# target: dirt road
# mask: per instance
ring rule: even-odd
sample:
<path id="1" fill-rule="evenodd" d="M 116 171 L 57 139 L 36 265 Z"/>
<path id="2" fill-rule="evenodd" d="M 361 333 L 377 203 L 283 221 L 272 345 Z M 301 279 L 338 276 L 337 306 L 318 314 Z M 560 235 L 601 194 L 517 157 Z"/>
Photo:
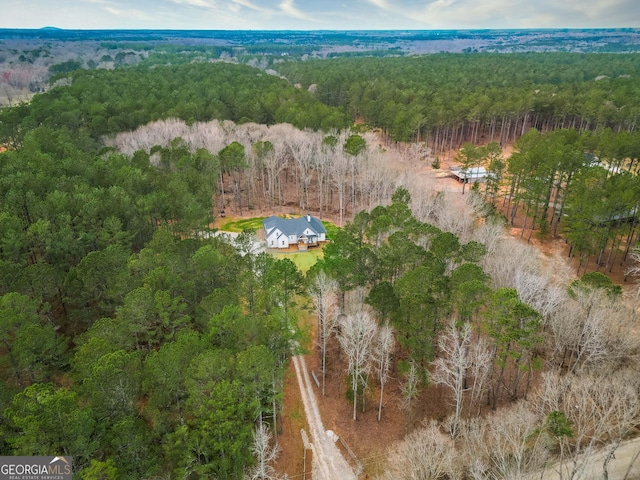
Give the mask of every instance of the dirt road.
<path id="1" fill-rule="evenodd" d="M 324 428 L 309 375 L 304 357 L 300 356 L 294 356 L 293 361 L 310 432 L 310 441 L 313 454 L 313 467 L 312 480 L 357 480 L 356 476 L 335 443 L 327 434 Z"/>

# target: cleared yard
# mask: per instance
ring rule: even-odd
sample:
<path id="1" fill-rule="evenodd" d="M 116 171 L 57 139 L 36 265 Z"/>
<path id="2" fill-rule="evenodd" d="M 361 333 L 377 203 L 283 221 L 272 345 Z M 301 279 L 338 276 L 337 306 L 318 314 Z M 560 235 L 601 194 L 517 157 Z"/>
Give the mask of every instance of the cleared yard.
<path id="1" fill-rule="evenodd" d="M 282 259 L 286 258 L 292 261 L 302 273 L 306 273 L 317 261 L 323 257 L 323 253 L 322 248 L 314 248 L 304 252 L 286 253 L 274 253 L 273 256 L 278 259 Z"/>

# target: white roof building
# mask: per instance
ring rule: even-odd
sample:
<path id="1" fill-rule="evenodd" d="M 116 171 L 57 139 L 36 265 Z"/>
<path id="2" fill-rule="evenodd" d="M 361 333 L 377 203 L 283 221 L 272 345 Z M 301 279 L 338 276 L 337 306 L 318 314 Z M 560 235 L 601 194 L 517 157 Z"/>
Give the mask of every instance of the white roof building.
<path id="1" fill-rule="evenodd" d="M 321 242 L 326 242 L 326 230 L 320 220 L 310 215 L 307 215 L 302 217 L 293 219 L 285 219 L 277 216 L 273 216 L 263 220 L 263 227 L 268 248 L 273 248 L 286 249 L 293 245 L 297 245 L 300 250 L 305 250 L 310 246 L 317 246 Z"/>

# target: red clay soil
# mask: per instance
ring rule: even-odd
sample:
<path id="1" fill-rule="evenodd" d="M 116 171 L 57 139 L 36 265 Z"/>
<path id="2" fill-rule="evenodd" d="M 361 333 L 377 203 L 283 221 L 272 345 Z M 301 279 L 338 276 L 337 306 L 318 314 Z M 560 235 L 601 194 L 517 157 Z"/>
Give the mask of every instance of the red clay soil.
<path id="1" fill-rule="evenodd" d="M 576 257 L 569 258 L 570 247 L 562 237 L 549 234 L 541 238 L 535 231 L 530 236 L 530 230 L 527 226 L 522 236 L 522 226 L 525 219 L 524 210 L 520 208 L 509 231 L 512 237 L 531 244 L 536 247 L 543 257 L 554 262 L 561 261 L 570 266 L 573 273 L 577 277 L 577 271 L 580 260 Z M 609 272 L 610 266 L 606 268 L 602 266 L 597 270 L 606 275 L 616 284 L 626 286 L 624 273 L 625 267 L 618 259 Z M 441 165 L 440 172 L 447 172 L 450 166 L 457 165 L 455 161 L 456 151 L 440 156 Z M 452 190 L 461 189 L 461 185 L 454 178 L 444 178 L 440 180 L 446 185 L 443 189 Z M 596 267 L 597 256 L 594 255 L 587 260 L 587 272 L 595 271 Z M 506 217 L 510 217 L 503 203 L 502 199 L 497 199 L 496 208 Z M 514 149 L 510 144 L 503 148 L 503 158 L 508 158 Z M 422 174 L 432 169 L 430 165 L 423 165 Z M 531 218 L 527 218 L 527 225 L 531 224 Z M 580 276 L 586 273 L 581 269 Z M 622 255 L 617 257 L 620 259 Z"/>
<path id="2" fill-rule="evenodd" d="M 402 439 L 406 433 L 419 426 L 421 418 L 444 418 L 446 414 L 446 400 L 441 399 L 441 390 L 437 387 L 431 387 L 415 400 L 411 418 L 406 418 L 400 407 L 401 390 L 400 383 L 401 375 L 397 372 L 392 372 L 390 380 L 385 389 L 381 423 L 377 421 L 379 390 L 373 378 L 369 381 L 372 387 L 367 393 L 365 405 L 366 411 L 362 414 L 360 401 L 357 421 L 352 420 L 352 403 L 347 400 L 346 393 L 348 389 L 345 359 L 342 355 L 337 340 L 333 336 L 328 347 L 327 358 L 326 390 L 324 398 L 319 387 L 315 392 L 325 429 L 334 431 L 344 440 L 364 467 L 364 478 L 368 478 L 381 471 L 386 450 L 394 442 Z M 303 446 L 300 428 L 307 429 L 302 402 L 292 365 L 286 371 L 284 400 L 283 425 L 279 441 L 281 452 L 275 468 L 281 474 L 287 473 L 290 478 L 303 478 Z M 315 346 L 305 357 L 309 370 L 314 371 L 321 381 L 320 367 L 321 361 L 319 349 Z M 312 338 L 316 332 L 313 316 L 307 316 L 302 323 L 311 324 Z M 349 455 L 343 448 L 343 455 L 347 460 L 352 461 Z"/>
<path id="3" fill-rule="evenodd" d="M 315 391 L 325 429 L 334 431 L 345 441 L 365 468 L 365 478 L 380 471 L 386 450 L 393 442 L 401 439 L 405 433 L 405 418 L 399 406 L 400 391 L 397 372 L 393 372 L 394 377 L 385 388 L 385 398 L 381 422 L 377 421 L 379 391 L 377 386 L 367 393 L 365 414 L 359 408 L 357 421 L 352 421 L 352 403 L 347 400 L 346 393 L 348 388 L 346 369 L 337 342 L 333 341 L 327 354 L 326 395 L 323 397 L 319 388 Z M 298 413 L 304 414 L 297 383 L 290 367 L 287 372 L 288 377 L 285 388 L 283 433 L 279 439 L 282 451 L 276 466 L 278 473 L 286 473 L 294 479 L 303 472 L 303 447 L 300 430 L 302 428 Z M 320 356 L 317 350 L 306 356 L 307 367 L 320 377 Z M 416 400 L 415 405 L 433 406 L 443 403 L 436 398 L 429 401 Z M 422 407 L 415 410 L 423 410 L 430 417 L 439 410 Z M 343 450 L 344 457 L 351 462 L 349 454 Z M 422 418 L 422 412 L 416 412 L 416 418 Z M 440 414 L 444 416 L 445 412 L 442 408 Z"/>
<path id="4" fill-rule="evenodd" d="M 315 391 L 325 428 L 335 431 L 348 444 L 364 467 L 364 474 L 360 478 L 374 478 L 383 468 L 386 450 L 395 442 L 400 440 L 408 433 L 421 425 L 424 419 L 442 420 L 449 414 L 450 393 L 443 387 L 430 385 L 414 400 L 412 410 L 408 416 L 402 411 L 400 383 L 402 376 L 398 371 L 392 372 L 390 380 L 385 389 L 381 423 L 377 421 L 379 390 L 374 378 L 370 380 L 371 388 L 366 394 L 366 408 L 364 414 L 359 406 L 357 421 L 352 420 L 352 403 L 345 397 L 348 389 L 345 359 L 341 355 L 337 341 L 332 340 L 327 356 L 326 395 L 322 397 L 320 388 Z M 307 427 L 301 398 L 294 370 L 291 364 L 286 371 L 281 430 L 278 440 L 282 451 L 276 465 L 278 473 L 297 479 L 303 479 L 303 444 L 300 430 Z M 572 262 L 568 257 L 568 245 L 560 238 L 539 238 L 534 234 L 529 241 L 539 249 L 542 258 L 553 264 L 559 261 Z M 283 206 L 271 211 L 262 210 L 249 212 L 245 210 L 241 216 L 229 203 L 226 213 L 235 217 L 251 217 L 285 213 L 292 214 L 307 213 L 298 211 L 295 205 Z M 306 357 L 307 367 L 320 376 L 320 353 L 315 347 Z M 432 170 L 429 159 L 404 166 L 415 173 L 424 174 Z M 519 239 L 523 217 L 519 213 L 510 232 L 513 237 Z M 443 189 L 454 190 L 461 186 L 452 178 L 442 178 Z M 447 171 L 455 154 L 441 157 L 441 172 Z M 611 276 L 613 281 L 620 284 L 623 278 L 623 268 L 616 268 Z M 535 374 L 531 386 L 539 380 Z M 573 263 L 573 271 L 577 270 L 577 263 Z M 528 230 L 523 241 L 527 241 Z M 592 259 L 589 264 L 595 265 Z M 349 455 L 343 452 L 348 460 Z M 311 479 L 308 472 L 306 478 Z"/>
<path id="5" fill-rule="evenodd" d="M 318 401 L 325 428 L 332 430 L 342 437 L 364 467 L 364 478 L 369 478 L 382 471 L 386 451 L 391 444 L 402 439 L 404 435 L 419 425 L 422 418 L 444 418 L 446 414 L 446 402 L 441 397 L 439 388 L 429 388 L 414 400 L 411 416 L 407 419 L 401 407 L 402 394 L 400 387 L 401 374 L 396 371 L 392 372 L 390 381 L 385 387 L 381 422 L 377 420 L 379 396 L 379 388 L 373 376 L 369 379 L 370 388 L 366 393 L 365 410 L 363 414 L 360 400 L 358 407 L 357 420 L 353 421 L 353 403 L 347 399 L 346 393 L 349 388 L 346 367 L 346 360 L 341 353 L 338 343 L 333 339 L 327 354 L 327 371 L 326 394 L 322 397 L 320 388 L 317 393 Z M 320 371 L 320 356 L 317 352 L 308 359 L 309 365 L 316 372 Z M 345 458 L 350 459 L 346 453 Z"/>
<path id="6" fill-rule="evenodd" d="M 320 388 L 314 389 L 325 429 L 334 431 L 346 442 L 364 468 L 364 473 L 359 478 L 374 478 L 383 471 L 387 450 L 393 443 L 401 440 L 404 436 L 422 425 L 425 420 L 432 419 L 443 421 L 450 413 L 451 392 L 447 388 L 436 385 L 429 385 L 413 400 L 411 410 L 407 416 L 401 407 L 402 392 L 400 387 L 402 375 L 394 370 L 385 389 L 381 422 L 377 421 L 379 389 L 374 378 L 370 378 L 371 389 L 366 393 L 365 412 L 363 413 L 359 402 L 356 422 L 352 419 L 353 405 L 346 395 L 348 389 L 345 359 L 342 355 L 337 341 L 333 337 L 327 353 L 326 395 L 322 397 Z M 303 478 L 303 447 L 300 430 L 304 425 L 304 413 L 297 383 L 289 367 L 285 389 L 284 410 L 284 427 L 280 438 L 281 454 L 276 465 L 277 471 L 281 474 L 287 473 L 290 478 Z M 307 368 L 315 372 L 321 383 L 320 366 L 320 351 L 316 348 L 314 352 L 306 355 Z M 539 382 L 539 373 L 533 373 L 530 388 Z M 342 447 L 344 457 L 355 466 L 348 452 Z M 505 382 L 509 381 L 512 372 L 505 372 Z M 498 405 L 508 403 L 509 399 L 502 397 Z M 489 407 L 482 406 L 482 415 L 489 411 Z M 467 406 L 464 410 L 469 413 Z"/>
<path id="7" fill-rule="evenodd" d="M 301 433 L 301 429 L 308 430 L 305 418 L 304 409 L 294 369 L 292 363 L 290 362 L 285 372 L 285 379 L 283 403 L 282 422 L 278 440 L 280 453 L 275 465 L 276 471 L 281 474 L 286 473 L 290 478 L 303 479 L 304 462 L 304 448 Z M 306 478 L 311 479 L 310 474 Z"/>
<path id="8" fill-rule="evenodd" d="M 524 234 L 522 236 L 522 227 L 524 220 L 524 213 L 519 210 L 509 231 L 511 236 L 514 238 L 532 245 L 539 251 L 543 261 L 561 262 L 569 266 L 569 270 L 575 278 L 578 278 L 579 257 L 569 257 L 570 245 L 560 236 L 555 236 L 548 234 L 542 237 L 534 231 L 530 236 L 530 228 L 526 227 Z M 606 275 L 616 284 L 624 286 L 623 288 L 630 287 L 631 281 L 625 282 L 625 265 L 621 260 L 623 253 L 621 250 L 617 256 L 617 260 L 612 265 L 606 266 L 601 265 L 597 271 Z M 584 273 L 596 271 L 597 261 L 597 256 L 594 255 L 583 261 L 581 270 L 579 275 L 582 276 Z M 506 209 L 502 207 L 502 200 L 497 205 L 499 211 L 506 216 Z M 587 265 L 587 272 L 584 271 L 585 261 Z M 529 217 L 526 224 L 530 224 L 531 220 Z"/>

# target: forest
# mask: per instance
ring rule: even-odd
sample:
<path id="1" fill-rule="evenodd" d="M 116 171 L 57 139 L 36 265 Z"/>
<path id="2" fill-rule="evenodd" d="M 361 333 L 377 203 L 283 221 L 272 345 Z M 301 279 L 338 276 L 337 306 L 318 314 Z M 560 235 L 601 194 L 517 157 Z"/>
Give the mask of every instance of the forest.
<path id="1" fill-rule="evenodd" d="M 278 70 L 293 82 L 299 82 L 304 87 L 315 85 L 316 95 L 326 104 L 348 108 L 350 113 L 375 128 L 380 128 L 388 140 L 426 142 L 436 155 L 461 146 L 466 141 L 485 143 L 495 141 L 503 145 L 514 140 L 531 128 L 543 131 L 566 128 L 582 131 L 608 127 L 616 131 L 634 131 L 638 112 L 637 100 L 639 59 L 636 55 L 580 54 L 554 53 L 486 54 L 468 55 L 443 54 L 405 58 L 365 59 L 336 59 L 329 61 L 288 62 L 278 66 Z"/>
<path id="2" fill-rule="evenodd" d="M 375 403 L 378 421 L 384 426 L 388 396 L 404 411 L 406 438 L 392 446 L 383 467 L 369 473 L 380 478 L 522 478 L 529 473 L 558 469 L 561 477 L 576 478 L 588 468 L 582 459 L 604 448 L 605 458 L 599 466 L 606 476 L 618 449 L 640 426 L 639 341 L 636 323 L 637 295 L 605 276 L 616 268 L 633 279 L 637 273 L 638 152 L 638 61 L 633 54 L 559 53 L 475 53 L 306 59 L 209 61 L 225 52 L 187 46 L 156 56 L 135 37 L 103 44 L 100 62 L 64 57 L 39 71 L 31 99 L 0 109 L 0 455 L 68 455 L 74 457 L 74 479 L 276 478 L 265 466 L 267 437 L 276 445 L 282 432 L 285 372 L 291 356 L 309 350 L 321 359 L 321 386 L 341 361 L 354 421 Z M 303 274 L 291 260 L 252 251 L 257 232 L 246 229 L 235 242 L 213 235 L 212 223 L 225 211 L 245 216 L 311 212 L 340 226 L 314 267 Z M 484 166 L 490 174 L 487 181 L 451 193 L 410 173 L 417 167 L 435 171 L 445 156 L 467 170 Z M 529 241 L 562 237 L 578 271 L 545 271 Z M 419 418 L 417 404 L 436 388 L 445 392 L 446 417 Z M 310 330 L 299 321 L 310 314 L 318 323 Z M 518 230 L 520 241 L 504 237 L 506 229 Z M 30 50 L 34 66 L 46 55 Z"/>

